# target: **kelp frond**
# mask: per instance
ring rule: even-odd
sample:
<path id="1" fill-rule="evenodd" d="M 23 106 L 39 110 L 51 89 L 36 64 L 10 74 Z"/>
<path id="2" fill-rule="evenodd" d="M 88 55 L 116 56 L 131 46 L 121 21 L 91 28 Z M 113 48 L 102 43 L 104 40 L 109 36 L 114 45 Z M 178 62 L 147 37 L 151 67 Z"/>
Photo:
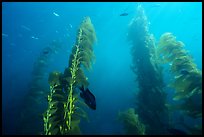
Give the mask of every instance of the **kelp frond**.
<path id="1" fill-rule="evenodd" d="M 76 42 L 72 49 L 72 52 L 69 59 L 69 66 L 65 70 L 63 76 L 59 73 L 55 72 L 51 73 L 49 80 L 51 94 L 48 97 L 48 109 L 45 114 L 44 118 L 44 122 L 45 134 L 62 134 L 60 135 L 69 134 L 81 134 L 79 126 L 81 116 L 82 118 L 88 118 L 87 113 L 83 110 L 83 106 L 87 105 L 81 101 L 80 102 L 79 94 L 76 88 L 81 86 L 88 87 L 88 79 L 85 75 L 81 67 L 83 66 L 85 69 L 90 70 L 94 57 L 95 57 L 93 51 L 93 46 L 96 40 L 96 37 L 94 28 L 89 17 L 86 17 L 79 28 L 77 37 Z M 62 88 L 57 91 L 56 92 L 57 88 Z"/>
<path id="2" fill-rule="evenodd" d="M 174 82 L 169 85 L 174 88 L 176 92 L 173 98 L 173 100 L 183 100 L 183 104 L 179 105 L 183 107 L 178 107 L 178 109 L 182 110 L 187 114 L 192 117 L 197 117 L 201 112 L 202 114 L 201 109 L 197 109 L 198 105 L 200 107 L 202 107 L 191 101 L 194 96 L 201 96 L 202 92 L 202 75 L 201 71 L 197 69 L 197 67 L 195 63 L 193 63 L 193 59 L 189 54 L 184 48 L 184 43 L 180 41 L 177 41 L 175 36 L 171 33 L 166 33 L 162 35 L 158 44 L 157 53 L 161 60 L 164 60 L 159 62 L 163 62 L 171 64 L 170 65 L 170 70 L 174 75 Z M 196 100 L 199 102 L 202 102 L 201 98 L 200 100 Z"/>
<path id="3" fill-rule="evenodd" d="M 144 135 L 145 133 L 145 128 L 144 123 L 143 125 L 139 119 L 138 114 L 136 114 L 134 109 L 133 108 L 129 108 L 128 110 L 123 112 L 119 112 L 118 116 L 119 120 L 121 120 L 123 123 L 126 133 L 126 134 L 139 135 Z"/>

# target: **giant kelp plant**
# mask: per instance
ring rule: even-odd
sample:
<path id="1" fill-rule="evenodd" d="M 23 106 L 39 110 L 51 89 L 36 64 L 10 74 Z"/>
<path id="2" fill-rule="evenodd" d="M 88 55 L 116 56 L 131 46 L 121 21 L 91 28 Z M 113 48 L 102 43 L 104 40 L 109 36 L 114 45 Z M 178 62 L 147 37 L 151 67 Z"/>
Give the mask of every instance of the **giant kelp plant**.
<path id="1" fill-rule="evenodd" d="M 202 118 L 202 74 L 200 70 L 197 67 L 195 63 L 193 63 L 193 58 L 189 55 L 188 51 L 184 49 L 184 45 L 181 41 L 177 41 L 175 36 L 171 33 L 164 33 L 161 37 L 159 42 L 158 45 L 157 52 L 159 59 L 161 63 L 169 63 L 170 71 L 173 74 L 174 78 L 171 84 L 170 83 L 170 87 L 174 88 L 176 93 L 174 95 L 173 99 L 174 101 L 178 101 L 177 104 L 173 105 L 168 105 L 171 110 L 179 110 L 181 111 L 188 116 L 194 119 L 201 118 Z M 201 126 L 195 125 L 194 131 L 193 129 L 189 130 L 189 128 L 183 124 L 186 129 L 192 134 L 201 134 L 202 132 L 202 124 Z M 196 131 L 198 132 L 193 132 Z"/>
<path id="2" fill-rule="evenodd" d="M 94 28 L 89 17 L 85 17 L 85 18 L 79 28 L 77 37 L 75 45 L 72 48 L 72 52 L 69 59 L 69 66 L 65 69 L 64 74 L 57 72 L 52 72 L 49 77 L 50 93 L 48 96 L 48 108 L 44 114 L 44 131 L 46 135 L 53 135 L 60 134 L 58 135 L 75 134 L 81 134 L 80 127 L 79 129 L 80 118 L 83 117 L 87 118 L 86 112 L 83 110 L 83 106 L 87 105 L 80 99 L 79 94 L 77 87 L 83 86 L 87 87 L 89 83 L 87 78 L 85 75 L 82 66 L 89 71 L 94 58 L 93 47 L 95 40 L 96 42 L 96 37 Z"/>
<path id="3" fill-rule="evenodd" d="M 137 81 L 139 90 L 136 99 L 136 105 L 135 112 L 137 113 L 140 120 L 145 126 L 145 134 L 165 134 L 166 131 L 165 128 L 168 127 L 168 110 L 165 105 L 166 101 L 166 94 L 163 90 L 164 86 L 162 76 L 162 69 L 158 64 L 156 58 L 155 45 L 153 35 L 150 34 L 148 28 L 148 22 L 143 9 L 141 6 L 138 6 L 136 16 L 129 25 L 128 39 L 132 47 L 131 51 L 133 59 L 132 58 L 133 63 L 132 70 L 137 76 Z"/>
<path id="4" fill-rule="evenodd" d="M 21 109 L 19 109 L 20 113 L 19 123 L 21 123 L 18 127 L 19 134 L 38 134 L 42 131 L 40 126 L 38 125 L 42 124 L 42 120 L 41 115 L 44 111 L 45 108 L 46 98 L 49 92 L 49 86 L 46 81 L 47 81 L 46 75 L 48 72 L 48 67 L 50 63 L 50 58 L 57 52 L 62 48 L 62 43 L 56 40 L 51 41 L 46 47 L 42 49 L 39 55 L 35 61 L 33 66 L 32 75 L 32 79 L 30 83 L 29 84 L 29 88 L 22 102 Z"/>

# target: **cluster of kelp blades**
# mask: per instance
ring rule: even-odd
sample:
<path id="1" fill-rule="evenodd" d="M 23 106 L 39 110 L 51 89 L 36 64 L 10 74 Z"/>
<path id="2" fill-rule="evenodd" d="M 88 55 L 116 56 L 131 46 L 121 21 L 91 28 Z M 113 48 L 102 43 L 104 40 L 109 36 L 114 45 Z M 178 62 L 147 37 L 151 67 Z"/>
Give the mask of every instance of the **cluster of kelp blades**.
<path id="1" fill-rule="evenodd" d="M 83 71 L 82 66 L 89 71 L 91 69 L 91 65 L 94 59 L 93 46 L 96 39 L 95 31 L 93 26 L 89 17 L 86 17 L 83 21 L 79 29 L 75 45 L 72 48 L 72 52 L 69 59 L 69 66 L 65 70 L 63 74 L 59 72 L 54 72 L 50 73 L 49 77 L 50 93 L 48 96 L 48 108 L 44 115 L 44 129 L 45 135 L 55 135 L 60 134 L 58 135 L 75 134 L 81 134 L 79 126 L 81 116 L 82 117 L 87 118 L 87 113 L 83 110 L 83 106 L 87 106 L 84 102 L 80 100 L 79 95 L 79 91 L 78 93 L 77 88 L 83 85 L 86 87 L 89 85 L 88 80 Z"/>
<path id="2" fill-rule="evenodd" d="M 184 48 L 184 44 L 180 41 L 176 41 L 175 36 L 171 33 L 164 33 L 156 45 L 153 35 L 149 33 L 148 21 L 143 9 L 140 4 L 137 9 L 137 14 L 132 20 L 129 25 L 128 40 L 132 46 L 131 51 L 133 59 L 133 64 L 131 68 L 137 77 L 138 89 L 136 97 L 136 103 L 135 108 L 130 108 L 126 111 L 122 112 L 119 112 L 119 118 L 123 123 L 126 134 L 137 134 L 141 135 L 148 134 L 178 134 L 176 133 L 170 133 L 170 129 L 176 125 L 169 124 L 173 121 L 170 121 L 170 112 L 178 111 L 182 111 L 184 116 L 188 116 L 194 119 L 202 118 L 202 75 L 201 71 L 197 69 L 196 63 L 193 63 L 193 58 L 189 54 Z M 173 97 L 173 101 L 179 101 L 172 104 L 166 104 L 166 96 L 167 94 L 164 89 L 165 85 L 163 81 L 163 76 L 162 72 L 163 68 L 163 64 L 167 63 L 169 64 L 169 69 L 174 78 L 168 86 L 175 89 L 175 93 Z M 182 126 L 188 131 L 187 134 L 202 134 L 202 125 L 195 125 L 190 127 L 186 124 L 182 122 Z M 175 132 L 179 132 L 177 129 Z"/>
<path id="3" fill-rule="evenodd" d="M 202 98 L 201 100 L 202 94 L 202 75 L 201 71 L 197 69 L 197 67 L 195 63 L 193 63 L 193 59 L 184 48 L 184 44 L 180 41 L 176 41 L 176 37 L 172 35 L 174 34 L 168 33 L 166 33 L 162 35 L 158 44 L 158 56 L 163 58 L 160 58 L 161 62 L 168 63 L 170 64 L 170 70 L 174 75 L 174 79 L 170 85 L 169 83 L 169 86 L 175 88 L 176 93 L 175 94 L 173 98 L 174 101 L 179 100 L 183 102 L 179 105 L 173 106 L 168 106 L 171 107 L 176 108 L 180 110 L 182 110 L 188 115 L 191 117 L 196 118 L 202 117 Z"/>
<path id="4" fill-rule="evenodd" d="M 184 49 L 184 45 L 181 41 L 177 41 L 175 37 L 172 33 L 164 33 L 156 45 L 153 35 L 149 33 L 148 22 L 147 18 L 142 7 L 138 5 L 137 15 L 131 22 L 129 26 L 128 39 L 132 47 L 131 51 L 133 59 L 132 71 L 136 74 L 138 87 L 135 108 L 129 108 L 127 111 L 119 112 L 119 118 L 123 123 L 126 134 L 136 134 L 140 135 L 149 134 L 168 134 L 169 120 L 170 111 L 178 110 L 193 118 L 202 118 L 202 73 L 197 67 L 189 53 Z M 78 30 L 76 41 L 72 48 L 72 52 L 69 58 L 68 66 L 64 71 L 64 73 L 58 72 L 51 72 L 48 80 L 50 91 L 47 98 L 48 106 L 47 110 L 43 113 L 44 131 L 44 135 L 56 135 L 81 134 L 79 124 L 82 117 L 88 119 L 88 117 L 83 108 L 88 106 L 81 100 L 78 88 L 82 86 L 88 87 L 89 83 L 83 69 L 90 70 L 95 59 L 95 56 L 93 50 L 93 46 L 96 40 L 96 36 L 94 28 L 89 17 L 85 17 Z M 168 85 L 176 90 L 173 99 L 174 101 L 178 101 L 180 102 L 174 105 L 166 103 L 166 96 L 167 94 L 164 89 L 165 85 L 163 81 L 162 65 L 168 63 L 169 65 L 169 69 L 175 79 Z M 47 54 L 51 51 L 48 46 L 43 52 L 43 56 L 38 59 L 38 64 L 35 70 L 36 78 L 41 78 L 37 74 L 42 74 L 43 70 L 41 70 L 42 66 L 46 64 Z M 191 129 L 184 124 L 184 126 L 189 129 L 189 134 L 201 134 L 201 126 L 192 127 Z M 39 98 L 42 91 L 35 89 L 34 90 Z M 57 45 L 55 42 L 53 45 Z"/>
<path id="5" fill-rule="evenodd" d="M 17 122 L 22 124 L 18 126 L 18 134 L 34 134 L 38 133 L 38 135 L 40 130 L 41 132 L 41 127 L 35 125 L 41 125 L 42 117 L 41 115 L 47 107 L 43 104 L 46 104 L 47 102 L 46 98 L 49 92 L 49 87 L 47 83 L 47 69 L 51 63 L 52 62 L 51 60 L 52 56 L 56 54 L 60 51 L 62 47 L 62 43 L 61 42 L 57 40 L 52 40 L 47 46 L 43 48 L 34 63 L 32 73 L 32 79 L 28 87 L 29 87 L 28 91 L 24 97 L 23 96 L 23 100 L 20 105 L 19 114 L 20 116 Z M 36 128 L 31 128 L 34 126 Z"/>

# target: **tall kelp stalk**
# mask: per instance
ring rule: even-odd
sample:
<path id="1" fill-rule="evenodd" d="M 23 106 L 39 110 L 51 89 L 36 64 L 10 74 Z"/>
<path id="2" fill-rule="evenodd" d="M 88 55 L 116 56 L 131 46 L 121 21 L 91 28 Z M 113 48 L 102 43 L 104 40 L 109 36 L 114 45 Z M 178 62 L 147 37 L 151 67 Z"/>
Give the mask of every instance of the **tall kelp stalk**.
<path id="1" fill-rule="evenodd" d="M 49 86 L 46 82 L 47 80 L 46 75 L 48 72 L 47 70 L 50 63 L 50 59 L 52 55 L 59 51 L 61 48 L 62 43 L 58 41 L 53 40 L 52 42 L 48 44 L 49 45 L 44 48 L 43 48 L 35 62 L 34 62 L 32 74 L 32 79 L 29 85 L 29 90 L 25 96 L 22 102 L 22 105 L 20 110 L 20 114 L 19 123 L 21 123 L 18 128 L 19 134 L 37 134 L 42 133 L 42 126 L 38 126 L 44 124 L 40 121 L 42 121 L 42 113 L 43 113 L 46 106 L 43 104 L 46 104 L 46 98 L 49 92 Z"/>
<path id="2" fill-rule="evenodd" d="M 158 45 L 157 52 L 159 59 L 161 63 L 168 63 L 169 65 L 170 72 L 173 74 L 174 78 L 169 85 L 171 87 L 175 89 L 175 93 L 173 99 L 174 100 L 176 104 L 174 105 L 168 105 L 169 109 L 172 110 L 177 110 L 182 111 L 185 115 L 190 117 L 194 120 L 198 120 L 196 119 L 200 118 L 202 119 L 202 73 L 197 67 L 195 63 L 193 63 L 193 58 L 189 54 L 184 48 L 184 43 L 180 41 L 177 41 L 175 36 L 171 33 L 164 33 L 161 37 L 159 42 Z M 202 122 L 201 125 L 191 125 L 191 128 L 186 125 L 183 123 L 184 128 L 189 131 L 190 134 L 202 134 Z"/>
<path id="3" fill-rule="evenodd" d="M 153 35 L 150 34 L 148 28 L 148 22 L 143 9 L 141 6 L 138 6 L 136 16 L 129 25 L 128 39 L 132 47 L 131 51 L 133 59 L 132 58 L 133 63 L 132 68 L 133 72 L 137 75 L 137 79 L 138 85 L 139 90 L 135 100 L 136 100 L 136 112 L 141 120 L 141 122 L 145 124 L 145 129 L 146 134 L 166 134 L 166 127 L 168 127 L 168 111 L 165 105 L 166 101 L 166 94 L 163 90 L 164 85 L 162 77 L 162 70 L 160 66 L 158 66 L 157 60 Z"/>
<path id="4" fill-rule="evenodd" d="M 82 117 L 87 118 L 86 112 L 83 109 L 83 107 L 87 107 L 85 103 L 80 99 L 79 94 L 78 87 L 85 86 L 83 87 L 88 87 L 89 83 L 88 84 L 88 79 L 85 75 L 82 67 L 90 71 L 94 57 L 93 46 L 96 40 L 96 36 L 94 28 L 89 17 L 85 17 L 85 18 L 79 28 L 77 37 L 75 45 L 72 48 L 72 52 L 69 59 L 69 66 L 65 69 L 64 74 L 57 72 L 52 72 L 49 77 L 50 90 L 50 94 L 48 96 L 48 108 L 44 114 L 44 131 L 46 135 L 56 135 L 77 134 L 81 134 L 79 126 L 81 116 Z"/>

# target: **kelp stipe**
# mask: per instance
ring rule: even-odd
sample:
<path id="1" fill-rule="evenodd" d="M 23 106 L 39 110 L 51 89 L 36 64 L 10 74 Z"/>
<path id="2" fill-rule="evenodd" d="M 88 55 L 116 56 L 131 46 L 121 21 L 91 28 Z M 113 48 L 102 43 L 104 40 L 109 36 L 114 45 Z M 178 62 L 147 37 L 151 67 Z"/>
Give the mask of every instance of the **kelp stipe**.
<path id="1" fill-rule="evenodd" d="M 79 129 L 80 117 L 87 118 L 87 113 L 83 110 L 83 106 L 87 105 L 79 98 L 79 94 L 77 90 L 77 87 L 84 85 L 86 88 L 88 85 L 88 79 L 85 75 L 82 66 L 86 69 L 89 70 L 91 69 L 91 65 L 95 56 L 94 57 L 93 48 L 94 42 L 96 41 L 96 37 L 94 28 L 89 17 L 85 17 L 78 31 L 76 42 L 72 49 L 72 52 L 69 59 L 69 64 L 68 68 L 65 69 L 64 74 L 58 77 L 59 82 L 60 84 L 51 87 L 51 93 L 49 97 L 48 95 L 48 98 L 52 98 L 55 92 L 53 94 L 52 90 L 58 87 L 63 87 L 63 89 L 60 89 L 58 95 L 61 96 L 62 92 L 62 90 L 65 95 L 61 98 L 62 104 L 63 102 L 62 110 L 59 115 L 58 112 L 56 115 L 61 116 L 62 116 L 62 122 L 57 122 L 57 120 L 52 121 L 47 116 L 51 115 L 49 114 L 51 113 L 45 113 L 44 119 L 45 129 L 45 134 L 59 134 L 63 135 L 68 134 L 81 134 L 80 127 Z M 49 109 L 53 107 L 48 104 L 48 108 L 47 112 L 51 112 L 50 111 Z M 55 128 L 48 128 L 55 124 Z M 50 122 L 51 121 L 51 125 L 47 124 L 45 124 Z M 58 109 L 58 106 L 55 107 Z M 54 110 L 54 114 L 55 116 L 55 111 Z M 65 100 L 64 102 L 64 98 L 65 96 Z"/>
<path id="2" fill-rule="evenodd" d="M 64 104 L 66 100 L 66 96 L 64 92 L 62 90 L 62 86 L 60 80 L 61 75 L 62 77 L 62 73 L 58 72 L 53 72 L 51 73 L 50 73 L 48 81 L 49 81 L 50 89 L 50 93 L 48 96 L 48 108 L 46 112 L 44 114 L 44 119 L 43 117 L 44 123 L 44 129 L 45 135 L 55 135 L 60 134 L 60 127 L 62 127 L 64 122 L 63 119 L 64 108 Z"/>

